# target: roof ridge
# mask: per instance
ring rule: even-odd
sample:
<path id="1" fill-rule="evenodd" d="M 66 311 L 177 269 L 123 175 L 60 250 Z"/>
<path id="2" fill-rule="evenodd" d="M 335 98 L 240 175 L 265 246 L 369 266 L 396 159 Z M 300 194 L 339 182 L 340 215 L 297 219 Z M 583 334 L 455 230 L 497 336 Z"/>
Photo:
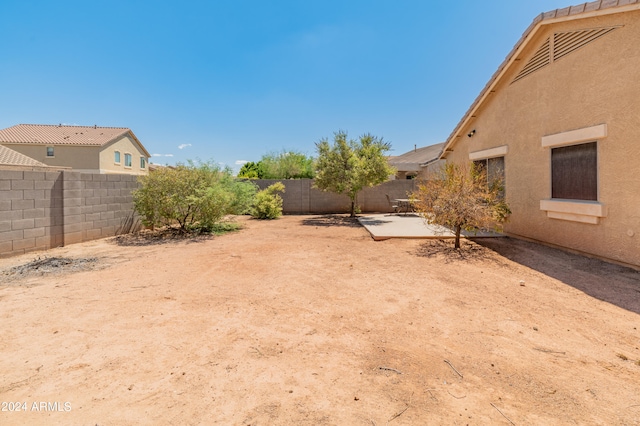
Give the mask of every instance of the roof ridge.
<path id="1" fill-rule="evenodd" d="M 21 123 L 16 126 L 29 126 L 50 127 L 54 127 L 58 128 L 63 127 L 67 127 L 88 128 L 95 129 L 99 128 L 104 129 L 131 129 L 128 127 L 104 126 L 96 126 L 98 125 L 90 126 L 82 125 L 52 124 L 37 124 Z"/>

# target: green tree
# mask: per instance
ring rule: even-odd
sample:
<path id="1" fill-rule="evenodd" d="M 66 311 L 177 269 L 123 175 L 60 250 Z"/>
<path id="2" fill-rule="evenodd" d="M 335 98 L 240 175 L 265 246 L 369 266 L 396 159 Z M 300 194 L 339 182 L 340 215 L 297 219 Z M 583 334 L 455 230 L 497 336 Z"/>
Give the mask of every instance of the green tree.
<path id="1" fill-rule="evenodd" d="M 256 194 L 254 206 L 251 213 L 253 217 L 260 219 L 274 219 L 279 217 L 282 215 L 283 205 L 283 200 L 278 193 L 285 192 L 285 185 L 281 182 L 277 182 L 260 191 Z"/>
<path id="2" fill-rule="evenodd" d="M 462 230 L 471 231 L 498 229 L 508 218 L 511 212 L 503 197 L 504 191 L 504 183 L 499 177 L 489 182 L 485 169 L 474 164 L 462 165 L 447 163 L 441 169 L 430 174 L 418 184 L 418 190 L 412 195 L 416 211 L 422 214 L 428 223 L 444 226 L 454 230 L 455 234 L 455 248 L 460 249 L 460 235 Z"/>
<path id="3" fill-rule="evenodd" d="M 260 170 L 260 162 L 248 162 L 243 164 L 238 173 L 237 177 L 241 178 L 254 179 L 260 179 L 262 178 Z"/>
<path id="4" fill-rule="evenodd" d="M 308 178 L 310 179 L 314 177 L 313 162 L 313 158 L 309 157 L 302 153 L 294 151 L 283 151 L 278 153 L 272 152 L 264 155 L 259 163 L 260 178 L 265 179 L 299 179 Z"/>
<path id="5" fill-rule="evenodd" d="M 141 187 L 133 192 L 134 209 L 141 215 L 143 224 L 153 227 L 178 225 L 183 232 L 197 231 L 202 232 L 210 232 L 226 215 L 248 213 L 258 188 L 253 183 L 236 181 L 228 168 L 222 169 L 212 162 L 197 163 L 190 162 L 186 164 L 180 164 L 173 168 L 168 167 L 159 169 L 139 179 Z"/>
<path id="6" fill-rule="evenodd" d="M 347 195 L 351 201 L 350 216 L 355 217 L 357 208 L 357 193 L 366 187 L 372 187 L 380 184 L 387 180 L 396 171 L 388 164 L 385 154 L 392 147 L 389 143 L 369 134 L 362 135 L 358 140 L 348 140 L 347 132 L 339 131 L 334 134 L 333 146 L 326 138 L 316 143 L 318 155 L 316 162 L 316 168 L 315 187 L 321 190 Z"/>

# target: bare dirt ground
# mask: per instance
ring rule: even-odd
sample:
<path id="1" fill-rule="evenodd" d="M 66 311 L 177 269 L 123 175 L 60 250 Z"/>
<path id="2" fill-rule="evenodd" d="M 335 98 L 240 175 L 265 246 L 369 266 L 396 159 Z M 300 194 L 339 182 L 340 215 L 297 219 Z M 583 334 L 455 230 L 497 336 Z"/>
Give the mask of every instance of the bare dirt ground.
<path id="1" fill-rule="evenodd" d="M 363 227 L 342 216 L 288 216 L 272 222 L 241 218 L 242 231 L 207 239 L 155 241 L 106 239 L 0 261 L 0 425 L 56 424 L 77 425 L 173 424 L 274 425 L 386 425 L 447 424 L 451 425 L 640 424 L 640 274 L 632 270 L 514 239 L 496 239 L 467 244 L 464 257 L 443 249 L 442 243 L 422 240 L 373 241 Z M 13 269 L 44 256 L 78 260 L 50 271 Z"/>

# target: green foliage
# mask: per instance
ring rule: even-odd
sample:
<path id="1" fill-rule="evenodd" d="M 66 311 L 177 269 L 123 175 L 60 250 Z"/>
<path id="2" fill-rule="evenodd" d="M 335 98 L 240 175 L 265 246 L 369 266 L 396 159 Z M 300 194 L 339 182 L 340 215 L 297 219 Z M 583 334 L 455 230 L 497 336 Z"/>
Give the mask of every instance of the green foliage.
<path id="1" fill-rule="evenodd" d="M 385 153 L 392 148 L 390 144 L 376 137 L 366 133 L 357 140 L 347 140 L 347 132 L 335 132 L 333 145 L 325 138 L 316 144 L 318 155 L 316 167 L 315 187 L 321 190 L 347 195 L 351 201 L 350 213 L 353 218 L 358 210 L 357 201 L 357 193 L 365 188 L 378 185 L 386 181 L 396 171 L 388 164 Z"/>
<path id="2" fill-rule="evenodd" d="M 263 156 L 258 164 L 260 179 L 299 179 L 308 178 L 310 179 L 314 177 L 313 162 L 313 158 L 308 157 L 304 154 L 294 151 L 283 151 L 279 153 L 269 153 Z"/>
<path id="3" fill-rule="evenodd" d="M 454 230 L 456 235 L 455 244 L 456 249 L 460 248 L 460 236 L 461 230 L 472 231 L 496 229 L 507 220 L 511 212 L 503 197 L 504 189 L 504 182 L 498 178 L 488 183 L 486 170 L 471 163 L 466 166 L 462 166 L 448 162 L 442 169 L 429 175 L 419 183 L 417 192 L 413 194 L 416 211 L 420 212 L 430 224 L 438 224 Z"/>
<path id="4" fill-rule="evenodd" d="M 140 178 L 141 188 L 133 192 L 134 209 L 141 215 L 143 224 L 150 227 L 179 225 L 183 232 L 197 231 L 202 232 L 211 232 L 225 216 L 231 214 L 243 214 L 248 212 L 257 190 L 254 184 L 247 182 L 239 182 L 233 178 L 229 169 L 222 169 L 211 162 L 197 163 L 190 162 L 186 164 L 180 164 L 173 168 L 162 168 Z"/>
<path id="5" fill-rule="evenodd" d="M 237 176 L 240 178 L 254 179 L 258 179 L 262 178 L 260 171 L 260 162 L 248 162 L 243 164 L 239 171 Z"/>
<path id="6" fill-rule="evenodd" d="M 285 192 L 285 185 L 281 182 L 277 182 L 262 190 L 256 193 L 254 205 L 251 213 L 253 217 L 260 219 L 274 219 L 280 217 L 282 214 L 283 204 L 283 200 L 278 193 Z"/>

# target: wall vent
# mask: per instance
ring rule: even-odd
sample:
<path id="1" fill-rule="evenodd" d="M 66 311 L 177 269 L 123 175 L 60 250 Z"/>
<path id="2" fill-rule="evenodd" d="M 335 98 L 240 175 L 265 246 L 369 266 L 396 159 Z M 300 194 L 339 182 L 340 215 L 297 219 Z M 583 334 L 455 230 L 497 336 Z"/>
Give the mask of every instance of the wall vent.
<path id="1" fill-rule="evenodd" d="M 529 61 L 513 81 L 513 82 L 517 81 L 526 76 L 536 71 L 550 63 L 550 39 L 548 38 Z"/>
<path id="2" fill-rule="evenodd" d="M 555 33 L 554 37 L 553 60 L 555 61 L 599 38 L 618 28 L 619 27 L 612 27 L 608 28 L 604 28 L 569 32 Z"/>
<path id="3" fill-rule="evenodd" d="M 589 43 L 594 41 L 620 27 L 612 27 L 555 33 L 553 36 L 553 44 L 548 37 L 512 82 L 513 83 L 527 76 L 549 64 L 573 52 Z"/>

